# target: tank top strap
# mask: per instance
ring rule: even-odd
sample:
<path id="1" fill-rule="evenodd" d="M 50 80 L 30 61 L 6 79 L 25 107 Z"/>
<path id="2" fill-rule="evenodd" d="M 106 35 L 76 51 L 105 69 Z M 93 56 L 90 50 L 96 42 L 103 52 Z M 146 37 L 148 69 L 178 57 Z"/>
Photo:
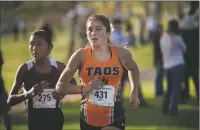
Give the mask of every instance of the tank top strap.
<path id="1" fill-rule="evenodd" d="M 118 60 L 118 56 L 116 51 L 116 47 L 113 45 L 109 45 L 112 55 L 112 57 L 113 59 Z"/>
<path id="2" fill-rule="evenodd" d="M 27 61 L 26 63 L 28 70 L 29 71 L 33 66 L 33 61 L 31 60 Z"/>
<path id="3" fill-rule="evenodd" d="M 58 70 L 58 65 L 56 60 L 50 59 L 49 59 L 52 66 L 56 67 Z"/>
<path id="4" fill-rule="evenodd" d="M 91 47 L 87 47 L 83 49 L 85 49 L 85 61 L 89 59 L 90 60 L 92 58 Z"/>

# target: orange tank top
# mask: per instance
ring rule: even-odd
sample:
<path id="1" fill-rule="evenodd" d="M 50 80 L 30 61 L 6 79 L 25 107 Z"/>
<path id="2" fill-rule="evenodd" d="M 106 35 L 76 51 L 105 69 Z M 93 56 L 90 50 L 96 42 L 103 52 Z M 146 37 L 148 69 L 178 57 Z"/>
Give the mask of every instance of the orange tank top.
<path id="1" fill-rule="evenodd" d="M 114 122 L 114 104 L 116 97 L 118 89 L 119 84 L 120 86 L 121 77 L 123 72 L 123 68 L 120 62 L 116 52 L 115 46 L 111 45 L 109 45 L 109 47 L 111 51 L 111 58 L 107 61 L 95 61 L 92 56 L 92 51 L 91 47 L 86 47 L 85 50 L 85 60 L 83 65 L 79 74 L 81 81 L 84 84 L 88 84 L 91 80 L 95 78 L 102 79 L 106 84 L 107 85 L 103 86 L 103 89 L 98 90 L 94 90 L 88 94 L 83 96 L 82 98 L 81 107 L 81 116 L 84 121 L 93 126 L 97 126 L 100 127 L 108 125 Z"/>

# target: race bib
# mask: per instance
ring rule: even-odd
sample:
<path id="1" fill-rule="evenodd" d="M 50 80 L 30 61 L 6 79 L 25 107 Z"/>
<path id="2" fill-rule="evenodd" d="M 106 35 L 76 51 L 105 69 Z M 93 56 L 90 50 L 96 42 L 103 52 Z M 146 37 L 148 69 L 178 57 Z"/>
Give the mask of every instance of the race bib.
<path id="1" fill-rule="evenodd" d="M 114 106 L 114 100 L 115 90 L 113 86 L 109 85 L 105 85 L 105 86 L 102 87 L 104 88 L 97 90 L 93 90 L 93 91 L 89 93 L 89 102 L 90 102 L 95 105 L 100 106 Z"/>
<path id="2" fill-rule="evenodd" d="M 36 95 L 36 96 L 32 98 L 33 102 L 33 108 L 56 108 L 56 99 L 54 98 L 53 97 L 52 93 L 55 92 L 55 89 L 44 89 L 42 93 L 40 95 Z"/>

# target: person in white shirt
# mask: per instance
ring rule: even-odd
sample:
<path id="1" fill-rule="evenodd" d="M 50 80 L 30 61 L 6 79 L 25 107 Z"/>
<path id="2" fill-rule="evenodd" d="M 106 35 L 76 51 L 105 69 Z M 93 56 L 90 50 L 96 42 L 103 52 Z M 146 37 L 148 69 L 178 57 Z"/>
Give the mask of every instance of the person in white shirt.
<path id="1" fill-rule="evenodd" d="M 167 114 L 170 112 L 171 115 L 177 115 L 178 113 L 178 101 L 181 88 L 181 85 L 184 80 L 184 52 L 186 51 L 186 47 L 182 38 L 180 35 L 180 32 L 178 23 L 176 20 L 172 20 L 168 22 L 168 30 L 166 34 L 163 34 L 163 35 L 160 40 L 160 45 L 163 58 L 163 66 L 165 70 L 167 79 L 167 90 L 165 93 L 163 103 L 163 114 Z M 171 103 L 171 107 L 169 111 L 169 106 Z"/>

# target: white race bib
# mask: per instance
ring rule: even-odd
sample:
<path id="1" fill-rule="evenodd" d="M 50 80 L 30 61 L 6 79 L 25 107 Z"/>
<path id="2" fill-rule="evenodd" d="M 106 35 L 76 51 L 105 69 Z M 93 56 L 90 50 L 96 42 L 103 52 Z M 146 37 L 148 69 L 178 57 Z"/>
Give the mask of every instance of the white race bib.
<path id="1" fill-rule="evenodd" d="M 55 89 L 44 89 L 42 93 L 40 95 L 36 95 L 36 96 L 32 98 L 33 102 L 33 108 L 56 108 L 56 99 L 54 98 L 53 97 L 52 93 L 55 92 Z"/>
<path id="2" fill-rule="evenodd" d="M 102 89 L 97 90 L 93 90 L 93 91 L 89 93 L 89 102 L 90 102 L 95 105 L 100 106 L 114 106 L 114 100 L 115 92 L 115 88 L 113 86 L 109 85 L 104 85 Z"/>

